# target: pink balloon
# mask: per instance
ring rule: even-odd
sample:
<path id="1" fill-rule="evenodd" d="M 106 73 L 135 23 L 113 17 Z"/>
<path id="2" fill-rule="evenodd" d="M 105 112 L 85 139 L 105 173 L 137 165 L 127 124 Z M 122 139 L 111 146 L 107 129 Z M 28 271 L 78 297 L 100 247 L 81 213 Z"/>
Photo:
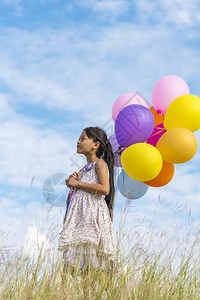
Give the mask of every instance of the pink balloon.
<path id="1" fill-rule="evenodd" d="M 189 94 L 189 88 L 186 82 L 181 78 L 177 76 L 173 75 L 169 75 L 160 79 L 155 85 L 152 91 L 152 103 L 157 112 L 160 113 L 165 114 L 170 103 L 176 98 L 182 95 Z"/>
<path id="2" fill-rule="evenodd" d="M 151 136 L 147 139 L 146 143 L 150 144 L 156 147 L 156 145 L 161 136 L 166 132 L 166 130 L 163 130 L 164 126 L 163 124 L 164 123 L 160 124 L 154 127 L 154 130 Z"/>
<path id="3" fill-rule="evenodd" d="M 112 116 L 114 123 L 115 121 L 117 116 L 120 111 L 125 107 L 132 104 L 138 104 L 147 107 L 149 110 L 149 106 L 147 102 L 143 96 L 138 93 L 126 93 L 117 98 L 113 105 L 112 110 Z"/>

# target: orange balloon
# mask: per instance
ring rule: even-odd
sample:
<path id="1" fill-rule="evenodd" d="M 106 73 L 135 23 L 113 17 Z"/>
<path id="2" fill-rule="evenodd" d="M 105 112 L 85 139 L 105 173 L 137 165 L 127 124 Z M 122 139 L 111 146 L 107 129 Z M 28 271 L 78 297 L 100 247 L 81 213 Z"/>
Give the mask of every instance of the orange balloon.
<path id="1" fill-rule="evenodd" d="M 153 106 L 152 107 L 151 105 L 150 110 L 152 113 L 154 117 L 155 122 L 155 126 L 158 126 L 156 125 L 160 124 L 164 122 L 164 115 L 162 114 L 157 113 Z"/>
<path id="2" fill-rule="evenodd" d="M 173 177 L 174 175 L 174 165 L 165 161 L 163 161 L 163 165 L 161 170 L 159 174 L 154 178 L 153 179 L 148 181 L 144 181 L 144 183 L 150 186 L 155 187 L 160 187 L 165 185 L 169 183 Z"/>

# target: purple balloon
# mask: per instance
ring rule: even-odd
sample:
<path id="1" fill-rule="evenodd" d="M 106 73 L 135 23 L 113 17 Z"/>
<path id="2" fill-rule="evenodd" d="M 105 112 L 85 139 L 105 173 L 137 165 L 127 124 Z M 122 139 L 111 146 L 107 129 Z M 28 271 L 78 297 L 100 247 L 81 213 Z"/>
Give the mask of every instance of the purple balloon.
<path id="1" fill-rule="evenodd" d="M 141 105 L 134 104 L 124 107 L 118 114 L 115 123 L 115 133 L 117 141 L 122 147 L 127 147 L 133 144 L 146 141 L 151 135 L 154 129 L 155 122 L 153 115 L 149 109 Z"/>
<path id="2" fill-rule="evenodd" d="M 111 144 L 114 155 L 115 156 L 114 161 L 114 166 L 118 167 L 122 167 L 121 160 L 121 155 L 116 153 L 120 146 L 117 141 L 116 138 L 115 134 L 114 134 L 110 136 L 109 139 L 109 140 Z M 126 148 L 121 148 L 124 149 Z"/>

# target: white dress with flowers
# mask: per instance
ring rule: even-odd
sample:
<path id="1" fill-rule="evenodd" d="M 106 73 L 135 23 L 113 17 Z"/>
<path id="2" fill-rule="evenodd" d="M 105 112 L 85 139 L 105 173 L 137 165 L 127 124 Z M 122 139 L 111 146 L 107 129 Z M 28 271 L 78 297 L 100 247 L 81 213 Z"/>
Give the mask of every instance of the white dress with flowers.
<path id="1" fill-rule="evenodd" d="M 108 207 L 104 195 L 96 195 L 81 189 L 77 189 L 75 188 L 69 205 L 65 221 L 63 227 L 63 229 L 60 233 L 58 246 L 58 250 L 63 252 L 63 257 L 65 265 L 75 266 L 77 265 L 79 269 L 86 268 L 90 265 L 96 268 L 112 268 L 117 264 L 115 239 Z M 95 168 L 95 161 L 87 172 L 87 168 L 84 168 L 79 175 L 79 180 L 85 182 L 93 184 L 97 184 L 98 180 Z"/>

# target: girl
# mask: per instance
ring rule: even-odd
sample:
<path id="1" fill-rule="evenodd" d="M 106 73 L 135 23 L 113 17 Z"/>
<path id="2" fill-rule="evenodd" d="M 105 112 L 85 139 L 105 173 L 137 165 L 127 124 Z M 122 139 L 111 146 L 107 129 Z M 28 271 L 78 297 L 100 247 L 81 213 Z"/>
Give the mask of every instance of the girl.
<path id="1" fill-rule="evenodd" d="M 63 229 L 60 233 L 58 250 L 63 251 L 64 269 L 71 268 L 73 270 L 78 267 L 78 271 L 83 269 L 87 271 L 89 266 L 109 270 L 114 268 L 116 264 L 116 248 L 112 223 L 113 219 L 114 197 L 114 156 L 111 145 L 104 130 L 98 127 L 88 127 L 83 130 L 77 144 L 77 153 L 85 155 L 87 163 L 81 171 L 72 173 L 66 181 L 68 187 L 73 188 L 73 192 L 64 221 Z"/>

